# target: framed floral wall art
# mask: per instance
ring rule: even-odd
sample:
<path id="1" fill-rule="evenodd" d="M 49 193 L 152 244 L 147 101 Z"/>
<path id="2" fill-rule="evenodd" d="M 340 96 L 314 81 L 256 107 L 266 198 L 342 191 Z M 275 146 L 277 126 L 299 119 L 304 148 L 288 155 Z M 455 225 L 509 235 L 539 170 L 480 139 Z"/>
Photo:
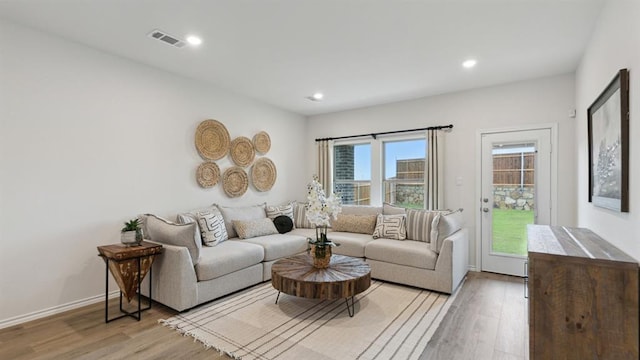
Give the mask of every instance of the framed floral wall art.
<path id="1" fill-rule="evenodd" d="M 629 206 L 628 194 L 629 186 L 629 74 L 627 69 L 621 69 L 609 84 L 588 109 L 589 185 L 589 201 L 597 206 L 621 212 L 629 212 Z"/>

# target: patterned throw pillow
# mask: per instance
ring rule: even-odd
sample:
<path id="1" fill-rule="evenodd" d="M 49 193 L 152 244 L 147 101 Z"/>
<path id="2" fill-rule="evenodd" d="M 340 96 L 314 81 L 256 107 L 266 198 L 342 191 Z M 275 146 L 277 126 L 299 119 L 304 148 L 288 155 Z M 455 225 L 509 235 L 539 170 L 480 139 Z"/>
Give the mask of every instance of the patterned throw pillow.
<path id="1" fill-rule="evenodd" d="M 377 223 L 373 235 L 373 239 L 382 238 L 393 239 L 398 240 L 402 240 L 406 239 L 406 224 L 405 226 L 406 217 L 404 214 L 392 215 L 383 215 L 381 214 L 377 216 Z"/>
<path id="2" fill-rule="evenodd" d="M 331 226 L 334 231 L 348 232 L 352 233 L 373 234 L 374 230 L 376 226 L 377 219 L 377 215 L 351 215 L 339 214 L 335 220 L 332 220 Z"/>
<path id="3" fill-rule="evenodd" d="M 198 220 L 198 213 L 210 213 L 221 214 L 217 206 L 213 205 L 208 207 L 207 207 L 190 211 L 191 212 L 178 213 L 176 218 L 178 224 L 184 224 L 195 223 L 196 229 L 194 233 L 194 241 L 198 244 L 202 245 L 204 241 L 201 235 L 201 232 Z"/>
<path id="4" fill-rule="evenodd" d="M 226 229 L 223 217 L 219 214 L 211 212 L 207 212 L 205 213 L 198 213 L 198 222 L 201 233 L 203 244 L 207 246 L 215 246 L 228 239 L 228 235 Z"/>
<path id="5" fill-rule="evenodd" d="M 421 210 L 407 209 L 406 214 L 407 239 L 412 240 L 425 242 L 429 243 L 431 240 L 431 225 L 434 219 L 440 212 L 436 211 Z"/>
<path id="6" fill-rule="evenodd" d="M 285 215 L 289 217 L 293 223 L 294 219 L 294 208 L 297 202 L 293 201 L 279 206 L 267 206 L 266 211 L 267 217 L 273 220 L 277 217 L 281 215 Z"/>
<path id="7" fill-rule="evenodd" d="M 268 218 L 262 218 L 264 219 L 250 220 L 234 220 L 233 225 L 240 239 L 246 239 L 261 236 L 267 235 L 278 234 L 278 231 L 275 226 L 272 220 Z"/>
<path id="8" fill-rule="evenodd" d="M 305 203 L 296 203 L 294 209 L 294 224 L 295 228 L 314 228 L 314 226 L 306 217 L 306 212 Z"/>

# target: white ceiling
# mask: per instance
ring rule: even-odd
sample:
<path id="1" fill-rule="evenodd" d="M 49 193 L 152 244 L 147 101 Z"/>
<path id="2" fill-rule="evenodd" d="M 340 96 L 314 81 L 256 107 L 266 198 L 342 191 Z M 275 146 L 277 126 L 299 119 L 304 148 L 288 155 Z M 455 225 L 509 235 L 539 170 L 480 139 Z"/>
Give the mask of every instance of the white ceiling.
<path id="1" fill-rule="evenodd" d="M 0 17 L 54 34 L 155 67 L 213 84 L 231 91 L 304 115 L 325 113 L 570 72 L 576 69 L 605 0 L 109 0 L 0 0 Z M 154 28 L 182 38 L 192 33 L 201 36 L 204 42 L 200 47 L 177 49 L 146 36 Z M 471 70 L 461 68 L 461 62 L 470 57 L 476 58 L 479 64 Z M 324 102 L 313 102 L 305 98 L 317 91 L 325 92 Z"/>

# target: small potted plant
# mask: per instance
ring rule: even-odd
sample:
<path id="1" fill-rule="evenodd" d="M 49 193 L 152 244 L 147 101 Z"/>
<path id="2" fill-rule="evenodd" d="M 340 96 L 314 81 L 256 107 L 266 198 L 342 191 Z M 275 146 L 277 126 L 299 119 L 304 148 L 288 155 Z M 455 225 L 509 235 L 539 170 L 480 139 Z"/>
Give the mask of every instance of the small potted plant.
<path id="1" fill-rule="evenodd" d="M 142 229 L 140 225 L 140 219 L 136 218 L 124 223 L 124 226 L 121 231 L 121 242 L 127 246 L 135 246 L 140 244 L 143 239 Z"/>

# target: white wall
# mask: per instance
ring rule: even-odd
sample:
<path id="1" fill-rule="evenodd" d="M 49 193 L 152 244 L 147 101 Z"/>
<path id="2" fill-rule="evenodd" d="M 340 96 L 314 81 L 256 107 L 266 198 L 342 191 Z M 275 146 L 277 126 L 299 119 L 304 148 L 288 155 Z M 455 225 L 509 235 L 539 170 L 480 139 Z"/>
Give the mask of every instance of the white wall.
<path id="1" fill-rule="evenodd" d="M 305 158 L 303 152 L 290 150 L 305 148 L 306 122 L 304 118 L 201 83 L 142 65 L 55 37 L 5 22 L 0 24 L 0 84 L 2 93 L 0 135 L 0 325 L 40 313 L 104 294 L 104 263 L 97 255 L 96 246 L 118 242 L 122 222 L 146 211 L 165 216 L 175 216 L 176 212 L 215 203 L 241 205 L 261 202 L 278 203 L 289 199 L 304 198 L 308 176 L 298 170 Z M 279 176 L 271 192 L 259 193 L 251 188 L 243 197 L 233 200 L 226 197 L 219 185 L 212 189 L 200 189 L 195 180 L 195 170 L 201 161 L 194 146 L 194 131 L 201 120 L 213 118 L 225 124 L 232 138 L 243 136 L 251 137 L 263 129 L 271 135 L 272 147 L 267 156 L 276 164 Z M 223 171 L 230 165 L 230 159 L 217 162 Z"/>
<path id="2" fill-rule="evenodd" d="M 576 94 L 578 114 L 578 125 L 576 129 L 577 177 L 578 225 L 589 228 L 640 261 L 640 182 L 640 103 L 640 33 L 640 3 L 636 0 L 612 0 L 607 3 L 604 9 L 576 74 Z M 615 75 L 622 67 L 630 70 L 630 140 L 629 157 L 630 161 L 629 192 L 630 213 L 621 213 L 597 207 L 588 202 L 588 154 L 587 131 L 587 109 Z"/>
<path id="3" fill-rule="evenodd" d="M 470 265 L 475 267 L 476 248 L 475 230 L 478 204 L 476 190 L 476 135 L 479 129 L 501 128 L 527 124 L 558 123 L 560 143 L 559 148 L 558 223 L 572 226 L 575 222 L 574 169 L 574 119 L 568 117 L 569 111 L 574 108 L 574 74 L 558 76 L 486 88 L 355 110 L 310 117 L 307 136 L 309 146 L 308 173 L 315 173 L 313 139 L 318 138 L 417 128 L 453 124 L 453 131 L 445 136 L 445 208 L 464 208 L 465 225 L 470 231 Z M 463 184 L 456 187 L 455 179 L 462 176 Z"/>

